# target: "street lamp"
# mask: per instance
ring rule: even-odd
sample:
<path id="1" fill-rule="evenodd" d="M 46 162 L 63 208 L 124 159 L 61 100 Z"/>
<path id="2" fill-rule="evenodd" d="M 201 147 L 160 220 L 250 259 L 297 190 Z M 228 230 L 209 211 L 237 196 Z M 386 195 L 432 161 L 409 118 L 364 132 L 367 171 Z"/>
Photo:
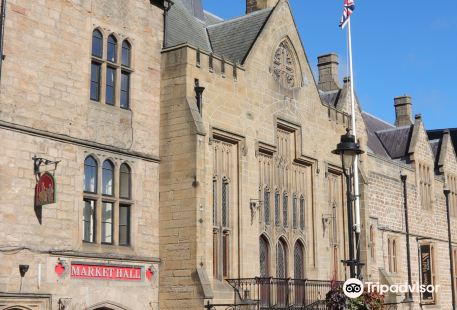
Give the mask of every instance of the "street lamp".
<path id="1" fill-rule="evenodd" d="M 353 205 L 354 197 L 352 193 L 352 179 L 353 175 L 352 168 L 354 162 L 357 156 L 364 153 L 360 148 L 358 143 L 355 140 L 355 136 L 350 133 L 350 129 L 348 127 L 346 134 L 341 136 L 341 140 L 336 149 L 332 151 L 333 154 L 340 155 L 344 174 L 346 178 L 347 192 L 348 237 L 349 241 L 349 260 L 342 261 L 350 267 L 350 278 L 356 278 L 356 274 L 355 268 L 360 266 L 359 259 L 359 255 L 354 256 L 354 236 L 353 213 Z M 360 272 L 356 273 L 360 276 Z"/>

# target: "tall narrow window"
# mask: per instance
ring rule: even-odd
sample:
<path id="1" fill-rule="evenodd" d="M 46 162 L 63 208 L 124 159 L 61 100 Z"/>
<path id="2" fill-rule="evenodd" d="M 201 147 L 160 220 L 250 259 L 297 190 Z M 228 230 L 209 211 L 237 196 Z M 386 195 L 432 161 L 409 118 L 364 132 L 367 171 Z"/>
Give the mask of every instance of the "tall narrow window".
<path id="1" fill-rule="evenodd" d="M 277 266 L 276 267 L 276 277 L 279 278 L 286 278 L 287 274 L 287 264 L 286 247 L 283 241 L 279 240 L 277 244 L 276 257 Z"/>
<path id="2" fill-rule="evenodd" d="M 388 260 L 389 272 L 394 273 L 398 272 L 397 271 L 397 243 L 395 239 L 393 238 L 389 238 L 388 241 Z"/>
<path id="3" fill-rule="evenodd" d="M 300 201 L 300 229 L 303 230 L 305 229 L 305 201 L 303 196 L 301 196 Z"/>
<path id="4" fill-rule="evenodd" d="M 304 248 L 301 242 L 297 241 L 294 248 L 294 278 L 297 279 L 304 279 Z"/>
<path id="5" fill-rule="evenodd" d="M 103 164 L 102 179 L 102 194 L 112 196 L 113 194 L 113 185 L 114 171 L 114 167 L 111 161 L 109 160 L 105 160 Z"/>
<path id="6" fill-rule="evenodd" d="M 370 227 L 369 237 L 370 239 L 370 255 L 372 259 L 375 259 L 375 253 L 376 249 L 375 244 L 375 236 L 374 227 L 372 224 Z"/>
<path id="7" fill-rule="evenodd" d="M 95 201 L 93 200 L 84 200 L 83 221 L 83 241 L 91 243 L 95 242 Z"/>
<path id="8" fill-rule="evenodd" d="M 269 225 L 270 223 L 270 193 L 268 189 L 269 188 L 265 188 L 264 193 L 264 218 L 265 224 Z"/>
<path id="9" fill-rule="evenodd" d="M 122 44 L 122 66 L 129 67 L 131 66 L 131 47 L 130 43 L 126 40 L 124 40 Z"/>
<path id="10" fill-rule="evenodd" d="M 107 67 L 106 74 L 106 104 L 113 105 L 115 104 L 115 99 L 116 79 L 116 69 L 112 67 Z"/>
<path id="11" fill-rule="evenodd" d="M 219 271 L 219 233 L 217 229 L 213 229 L 213 277 L 217 279 L 218 279 L 220 274 Z"/>
<path id="12" fill-rule="evenodd" d="M 91 74 L 90 97 L 90 99 L 96 101 L 100 101 L 101 76 L 101 64 L 100 60 L 103 56 L 103 37 L 101 32 L 97 29 L 93 31 L 92 38 L 92 53 Z"/>
<path id="13" fill-rule="evenodd" d="M 275 195 L 275 225 L 278 226 L 280 225 L 280 208 L 279 204 L 280 200 L 280 196 L 279 192 L 276 192 Z"/>
<path id="14" fill-rule="evenodd" d="M 283 227 L 288 227 L 288 198 L 287 193 L 283 193 L 283 212 Z"/>
<path id="15" fill-rule="evenodd" d="M 130 245 L 130 206 L 121 204 L 119 207 L 119 245 L 124 246 L 126 246 Z"/>
<path id="16" fill-rule="evenodd" d="M 217 226 L 218 213 L 217 210 L 218 203 L 217 198 L 218 200 L 217 191 L 217 179 L 215 178 L 213 178 L 213 201 L 212 206 L 213 206 L 212 210 L 213 220 L 213 226 Z"/>
<path id="17" fill-rule="evenodd" d="M 130 73 L 125 71 L 122 71 L 121 76 L 121 92 L 120 103 L 120 107 L 124 109 L 129 109 L 130 103 Z"/>
<path id="18" fill-rule="evenodd" d="M 117 39 L 113 36 L 115 35 L 110 35 L 108 38 L 107 55 L 107 59 L 109 62 L 116 63 L 117 61 Z"/>
<path id="19" fill-rule="evenodd" d="M 223 273 L 223 277 L 226 278 L 229 276 L 230 260 L 230 236 L 228 233 L 224 233 L 223 235 L 223 239 L 222 260 Z"/>
<path id="20" fill-rule="evenodd" d="M 222 226 L 224 227 L 228 227 L 229 225 L 229 184 L 227 180 L 224 180 L 222 186 Z"/>
<path id="21" fill-rule="evenodd" d="M 120 177 L 119 181 L 120 185 L 120 198 L 129 199 L 131 198 L 131 172 L 130 168 L 127 164 L 123 163 L 120 167 Z"/>
<path id="22" fill-rule="evenodd" d="M 294 193 L 293 200 L 293 215 L 292 213 L 293 221 L 293 227 L 295 230 L 298 226 L 298 208 L 297 203 L 298 205 L 298 199 L 296 195 Z"/>
<path id="23" fill-rule="evenodd" d="M 260 277 L 261 277 L 265 278 L 269 276 L 269 252 L 268 241 L 262 235 L 259 240 L 259 245 L 260 245 L 259 249 L 260 269 Z"/>
<path id="24" fill-rule="evenodd" d="M 107 202 L 103 202 L 102 211 L 102 225 L 101 238 L 102 238 L 101 242 L 107 244 L 112 244 L 113 242 L 112 236 L 113 230 L 113 203 Z"/>
<path id="25" fill-rule="evenodd" d="M 88 156 L 85 160 L 84 165 L 84 191 L 87 192 L 92 193 L 96 193 L 97 189 L 97 172 L 98 166 L 96 161 L 92 156 Z"/>
<path id="26" fill-rule="evenodd" d="M 98 30 L 97 29 L 93 31 L 92 38 L 92 56 L 100 58 L 104 57 L 103 56 L 103 38 L 102 33 Z"/>
<path id="27" fill-rule="evenodd" d="M 91 76 L 90 95 L 90 99 L 94 101 L 100 101 L 100 93 L 101 73 L 101 64 L 97 62 L 93 61 L 91 65 Z"/>

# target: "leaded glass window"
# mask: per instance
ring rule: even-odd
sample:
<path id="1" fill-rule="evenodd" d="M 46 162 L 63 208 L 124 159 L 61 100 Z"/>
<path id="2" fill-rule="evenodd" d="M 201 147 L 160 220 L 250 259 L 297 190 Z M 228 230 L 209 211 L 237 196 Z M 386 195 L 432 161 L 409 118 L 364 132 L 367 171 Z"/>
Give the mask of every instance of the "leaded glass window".
<path id="1" fill-rule="evenodd" d="M 294 278 L 297 279 L 303 279 L 304 277 L 304 256 L 303 245 L 298 241 L 297 241 L 294 248 Z"/>
<path id="2" fill-rule="evenodd" d="M 120 205 L 119 208 L 119 245 L 123 246 L 127 246 L 130 245 L 130 206 L 128 205 Z"/>
<path id="3" fill-rule="evenodd" d="M 112 35 L 111 34 L 108 38 L 107 54 L 107 60 L 113 63 L 116 63 L 117 61 L 117 39 Z"/>
<path id="4" fill-rule="evenodd" d="M 87 199 L 88 200 L 84 200 L 83 221 L 83 241 L 92 243 L 95 242 L 95 202 L 96 201 Z"/>
<path id="5" fill-rule="evenodd" d="M 275 195 L 275 225 L 278 226 L 280 225 L 280 208 L 279 204 L 280 200 L 280 196 L 279 192 L 276 192 Z"/>
<path id="6" fill-rule="evenodd" d="M 84 190 L 85 192 L 96 193 L 97 191 L 97 172 L 98 166 L 96 161 L 92 156 L 88 156 L 85 160 L 84 165 Z"/>
<path id="7" fill-rule="evenodd" d="M 284 193 L 283 196 L 283 225 L 284 227 L 288 227 L 288 198 L 287 193 Z"/>
<path id="8" fill-rule="evenodd" d="M 298 205 L 297 207 L 298 200 L 295 194 L 293 197 L 293 228 L 296 229 L 298 225 L 298 209 Z"/>
<path id="9" fill-rule="evenodd" d="M 113 194 L 113 183 L 114 171 L 114 167 L 111 161 L 107 160 L 105 160 L 103 164 L 102 175 L 102 194 L 112 196 Z"/>
<path id="10" fill-rule="evenodd" d="M 126 40 L 124 40 L 122 44 L 122 65 L 126 67 L 130 67 L 131 65 L 131 44 Z"/>
<path id="11" fill-rule="evenodd" d="M 101 238 L 102 238 L 101 242 L 104 243 L 108 244 L 112 244 L 113 240 L 112 238 L 113 226 L 113 203 L 107 202 L 103 202 L 102 211 L 102 225 L 101 230 L 102 228 L 101 234 L 102 232 Z"/>
<path id="12" fill-rule="evenodd" d="M 121 90 L 120 103 L 120 107 L 124 109 L 129 109 L 130 103 L 130 73 L 125 71 L 122 71 L 121 76 Z"/>
<path id="13" fill-rule="evenodd" d="M 269 249 L 267 240 L 262 236 L 259 240 L 259 244 L 260 246 L 259 250 L 260 258 L 260 277 L 268 277 L 269 275 Z"/>
<path id="14" fill-rule="evenodd" d="M 113 105 L 115 104 L 115 100 L 116 82 L 116 68 L 111 67 L 107 67 L 106 72 L 106 104 Z"/>
<path id="15" fill-rule="evenodd" d="M 103 54 L 103 37 L 102 33 L 98 30 L 97 29 L 93 31 L 92 40 L 92 55 L 99 58 L 102 58 Z"/>
<path id="16" fill-rule="evenodd" d="M 264 219 L 266 225 L 270 224 L 270 193 L 268 189 L 266 188 L 264 192 Z"/>
<path id="17" fill-rule="evenodd" d="M 287 261 L 285 260 L 287 259 L 286 254 L 286 248 L 283 241 L 281 240 L 277 242 L 276 259 L 276 264 L 277 262 L 276 271 L 276 277 L 279 278 L 286 278 L 287 273 L 286 272 Z"/>
<path id="18" fill-rule="evenodd" d="M 131 170 L 129 166 L 127 164 L 123 163 L 120 167 L 120 180 L 119 178 L 120 186 L 120 197 L 126 199 L 130 199 L 131 193 Z"/>
<path id="19" fill-rule="evenodd" d="M 222 186 L 222 226 L 224 227 L 228 227 L 229 225 L 229 184 L 227 180 L 224 180 Z"/>
<path id="20" fill-rule="evenodd" d="M 303 196 L 301 196 L 300 201 L 300 229 L 303 230 L 304 230 L 305 226 L 305 201 Z"/>

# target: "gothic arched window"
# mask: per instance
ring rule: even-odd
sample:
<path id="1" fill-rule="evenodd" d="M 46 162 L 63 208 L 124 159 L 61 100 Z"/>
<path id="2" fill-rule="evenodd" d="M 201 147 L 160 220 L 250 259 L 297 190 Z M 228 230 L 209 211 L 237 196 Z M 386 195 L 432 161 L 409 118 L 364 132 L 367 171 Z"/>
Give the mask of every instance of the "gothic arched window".
<path id="1" fill-rule="evenodd" d="M 303 279 L 304 277 L 304 248 L 301 242 L 297 241 L 294 248 L 294 278 L 297 279 Z"/>
<path id="2" fill-rule="evenodd" d="M 264 236 L 261 236 L 259 240 L 259 249 L 260 269 L 260 277 L 264 277 L 265 278 L 269 276 L 269 247 L 268 242 Z"/>
<path id="3" fill-rule="evenodd" d="M 276 50 L 274 54 L 273 61 L 272 69 L 274 78 L 277 81 L 283 86 L 287 88 L 293 88 L 297 86 L 297 75 L 296 62 L 293 50 L 292 50 L 290 41 L 286 39 L 281 42 Z"/>
<path id="4" fill-rule="evenodd" d="M 277 244 L 276 255 L 276 277 L 279 278 L 286 278 L 287 274 L 287 254 L 285 242 L 281 239 L 280 239 Z"/>

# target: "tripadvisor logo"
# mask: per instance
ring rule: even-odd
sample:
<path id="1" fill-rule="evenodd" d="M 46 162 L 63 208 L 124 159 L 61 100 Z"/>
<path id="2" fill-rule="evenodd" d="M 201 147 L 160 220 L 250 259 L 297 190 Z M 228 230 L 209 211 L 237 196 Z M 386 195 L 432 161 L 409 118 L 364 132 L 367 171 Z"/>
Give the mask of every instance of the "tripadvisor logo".
<path id="1" fill-rule="evenodd" d="M 343 291 L 346 296 L 351 299 L 360 297 L 363 293 L 363 283 L 358 279 L 354 278 L 350 278 L 344 283 L 343 287 Z"/>
<path id="2" fill-rule="evenodd" d="M 421 285 L 417 283 L 413 285 L 404 284 L 400 285 L 395 284 L 393 285 L 386 285 L 370 282 L 366 283 L 367 292 L 371 293 L 373 292 L 377 292 L 381 294 L 390 293 L 409 293 L 407 292 L 416 293 L 431 293 L 438 292 L 440 285 Z M 343 288 L 344 295 L 352 299 L 360 297 L 364 291 L 364 284 L 358 279 L 354 278 L 350 278 L 344 283 Z"/>

